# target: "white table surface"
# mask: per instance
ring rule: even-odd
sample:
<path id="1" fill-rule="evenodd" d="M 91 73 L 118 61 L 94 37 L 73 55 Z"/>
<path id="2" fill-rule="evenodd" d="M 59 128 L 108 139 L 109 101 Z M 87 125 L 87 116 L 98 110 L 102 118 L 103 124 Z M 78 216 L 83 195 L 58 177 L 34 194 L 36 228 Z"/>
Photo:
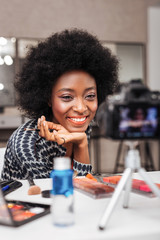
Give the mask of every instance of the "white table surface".
<path id="1" fill-rule="evenodd" d="M 4 226 L 0 226 L 0 239 L 9 240 L 37 240 L 42 239 L 46 240 L 48 239 L 59 240 L 63 239 L 72 240 L 110 240 L 114 239 L 119 240 L 144 240 L 160 240 L 160 199 L 156 197 L 151 198 L 134 193 L 130 193 L 129 209 L 122 208 L 124 191 L 121 195 L 116 207 L 113 212 L 105 230 L 101 231 L 98 228 L 99 221 L 111 198 L 98 199 L 94 199 L 77 191 L 74 191 L 75 205 L 75 224 L 68 227 L 57 227 L 52 224 L 51 217 L 51 213 L 45 216 L 22 226 L 15 228 Z M 23 186 L 12 193 L 6 195 L 7 199 L 19 200 L 42 203 L 51 204 L 51 199 L 47 199 L 43 198 L 39 195 L 33 196 L 28 196 L 27 191 L 29 186 L 27 181 L 23 180 Z M 51 180 L 49 179 L 34 180 L 41 187 L 42 191 L 51 188 Z M 150 172 L 148 173 L 154 182 L 160 183 L 160 172 Z M 141 179 L 138 174 L 134 174 L 134 177 Z"/>

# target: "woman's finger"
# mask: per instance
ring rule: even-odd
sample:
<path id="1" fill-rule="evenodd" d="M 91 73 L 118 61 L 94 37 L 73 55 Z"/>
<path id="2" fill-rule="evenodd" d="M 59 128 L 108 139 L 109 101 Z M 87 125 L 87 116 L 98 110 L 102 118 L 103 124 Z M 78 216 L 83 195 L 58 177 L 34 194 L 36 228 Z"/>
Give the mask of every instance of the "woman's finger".
<path id="1" fill-rule="evenodd" d="M 38 118 L 37 127 L 39 130 L 40 128 L 40 118 Z"/>
<path id="2" fill-rule="evenodd" d="M 64 129 L 63 128 L 60 124 L 56 124 L 52 122 L 47 122 L 49 130 L 50 129 L 55 129 L 57 131 Z"/>
<path id="3" fill-rule="evenodd" d="M 60 135 L 56 132 L 54 132 L 55 141 L 60 145 L 64 145 L 65 143 L 69 142 L 68 139 L 65 135 Z"/>
<path id="4" fill-rule="evenodd" d="M 40 131 L 39 134 L 41 137 L 45 137 L 44 130 L 43 122 L 45 121 L 45 117 L 43 116 L 41 116 L 39 123 L 40 129 L 39 127 Z"/>
<path id="5" fill-rule="evenodd" d="M 44 136 L 45 138 L 50 141 L 55 141 L 54 132 L 51 133 L 48 127 L 48 125 L 46 121 L 43 122 Z"/>

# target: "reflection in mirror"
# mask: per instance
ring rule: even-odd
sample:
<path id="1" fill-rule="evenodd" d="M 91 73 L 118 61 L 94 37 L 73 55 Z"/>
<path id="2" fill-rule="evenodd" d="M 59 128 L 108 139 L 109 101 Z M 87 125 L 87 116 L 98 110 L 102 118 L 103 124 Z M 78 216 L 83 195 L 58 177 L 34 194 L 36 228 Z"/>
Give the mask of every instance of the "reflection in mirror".
<path id="1" fill-rule="evenodd" d="M 16 73 L 21 69 L 24 62 L 24 60 L 28 51 L 31 46 L 35 46 L 38 42 L 38 40 L 30 39 L 17 39 L 13 37 L 12 38 L 8 38 L 0 37 L 0 111 L 3 112 L 4 108 L 4 107 L 15 106 L 15 93 L 13 84 L 15 79 Z"/>
<path id="2" fill-rule="evenodd" d="M 4 107 L 9 106 L 14 106 L 15 104 L 14 88 L 13 85 L 15 74 L 15 69 L 16 49 L 16 39 L 14 38 L 8 38 L 0 37 L 0 105 L 1 111 Z"/>

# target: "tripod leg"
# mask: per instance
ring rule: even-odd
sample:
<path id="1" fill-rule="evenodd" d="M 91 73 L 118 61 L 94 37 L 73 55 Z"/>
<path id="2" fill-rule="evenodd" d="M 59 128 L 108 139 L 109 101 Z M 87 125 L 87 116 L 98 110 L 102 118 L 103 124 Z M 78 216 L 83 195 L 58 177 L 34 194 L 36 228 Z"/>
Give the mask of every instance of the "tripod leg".
<path id="1" fill-rule="evenodd" d="M 151 152 L 149 143 L 147 142 L 145 142 L 145 145 L 146 157 L 145 157 L 148 161 L 146 163 L 145 169 L 147 170 L 154 171 L 155 169 L 153 160 Z"/>
<path id="2" fill-rule="evenodd" d="M 121 141 L 118 148 L 116 159 L 114 169 L 114 171 L 112 172 L 117 173 L 118 172 L 118 168 L 120 164 L 119 162 L 120 156 L 122 149 L 123 141 Z"/>
<path id="3" fill-rule="evenodd" d="M 149 176 L 147 174 L 146 170 L 144 168 L 140 168 L 138 171 L 139 173 L 145 181 L 149 186 L 154 194 L 158 197 L 160 198 L 160 190 L 159 189 Z"/>
<path id="4" fill-rule="evenodd" d="M 130 176 L 129 174 L 128 180 L 125 186 L 124 201 L 123 206 L 124 208 L 128 208 L 129 197 L 130 191 L 131 193 L 132 181 L 132 175 L 133 171 L 131 171 Z"/>
<path id="5" fill-rule="evenodd" d="M 110 202 L 105 211 L 100 221 L 99 228 L 101 230 L 103 230 L 105 228 L 105 224 L 106 225 L 113 210 L 120 195 L 128 179 L 132 172 L 133 171 L 129 168 L 127 168 L 124 172 L 124 173 L 114 192 Z"/>

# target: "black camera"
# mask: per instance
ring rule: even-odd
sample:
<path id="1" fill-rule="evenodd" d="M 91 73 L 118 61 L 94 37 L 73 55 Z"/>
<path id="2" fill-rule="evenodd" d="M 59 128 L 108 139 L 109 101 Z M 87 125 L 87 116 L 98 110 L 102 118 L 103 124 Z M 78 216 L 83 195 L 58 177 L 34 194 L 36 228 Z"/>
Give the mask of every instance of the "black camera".
<path id="1" fill-rule="evenodd" d="M 122 139 L 120 140 L 128 139 L 132 140 L 137 139 L 158 139 L 160 136 L 160 92 L 156 91 L 150 91 L 149 88 L 144 85 L 141 79 L 135 79 L 125 84 L 121 84 L 117 93 L 113 95 L 109 95 L 104 102 L 100 105 L 96 116 L 99 128 L 100 135 L 104 137 L 108 137 L 114 139 Z"/>

